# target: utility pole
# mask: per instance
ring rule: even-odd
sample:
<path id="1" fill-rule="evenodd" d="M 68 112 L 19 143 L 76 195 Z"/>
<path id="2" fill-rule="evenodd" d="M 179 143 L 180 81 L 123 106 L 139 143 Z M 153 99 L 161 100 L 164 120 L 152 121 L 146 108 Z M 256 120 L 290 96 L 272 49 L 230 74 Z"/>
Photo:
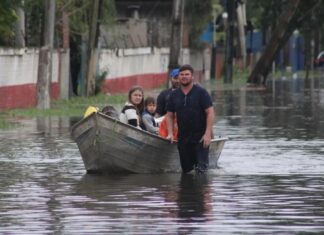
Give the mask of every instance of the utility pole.
<path id="1" fill-rule="evenodd" d="M 69 24 L 69 17 L 66 11 L 64 9 L 62 12 L 62 19 L 61 17 L 62 23 L 61 29 L 62 35 L 62 49 L 58 49 L 59 55 L 58 53 L 59 59 L 59 85 L 60 93 L 59 97 L 62 99 L 67 99 L 69 98 L 70 86 L 70 51 L 70 44 L 69 37 L 70 33 Z"/>
<path id="2" fill-rule="evenodd" d="M 242 59 L 242 69 L 245 69 L 246 65 L 246 49 L 245 32 L 246 20 L 245 9 L 245 5 L 244 1 L 240 2 L 241 1 L 238 1 L 238 5 L 236 10 L 237 16 L 237 23 L 239 39 L 238 41 L 240 52 L 240 56 Z"/>
<path id="3" fill-rule="evenodd" d="M 217 16 L 216 11 L 214 6 L 213 8 L 213 13 L 212 11 L 213 19 L 213 26 L 212 24 L 213 32 L 213 37 L 212 35 L 213 43 L 212 41 L 211 61 L 210 78 L 215 79 L 216 79 L 216 52 L 217 48 L 216 41 L 216 35 L 217 23 L 216 25 Z"/>
<path id="4" fill-rule="evenodd" d="M 225 59 L 225 70 L 224 83 L 232 83 L 233 69 L 233 59 L 234 39 L 234 16 L 235 4 L 235 0 L 227 0 L 226 3 L 226 10 L 228 15 L 228 19 L 226 23 L 226 38 Z"/>
<path id="5" fill-rule="evenodd" d="M 88 50 L 87 48 L 88 54 L 87 52 L 88 60 L 87 67 L 86 92 L 86 96 L 91 96 L 95 94 L 96 79 L 96 75 L 97 53 L 97 47 L 99 34 L 100 18 L 100 13 L 102 4 L 102 0 L 94 0 L 92 4 L 93 8 L 92 9 L 92 15 L 90 25 L 88 41 Z"/>
<path id="6" fill-rule="evenodd" d="M 179 66 L 179 60 L 181 48 L 182 32 L 182 23 L 184 7 L 184 0 L 173 0 L 172 16 L 171 37 L 171 41 L 169 58 L 168 73 L 168 78 L 171 70 Z M 167 85 L 168 88 L 169 86 L 169 81 L 168 79 Z"/>
<path id="7" fill-rule="evenodd" d="M 39 51 L 39 63 L 38 67 L 37 88 L 37 109 L 49 109 L 51 100 L 50 94 L 51 94 L 52 69 L 52 57 L 54 36 L 55 14 L 55 1 L 51 0 L 44 0 L 44 18 L 43 37 L 43 41 L 42 46 Z"/>

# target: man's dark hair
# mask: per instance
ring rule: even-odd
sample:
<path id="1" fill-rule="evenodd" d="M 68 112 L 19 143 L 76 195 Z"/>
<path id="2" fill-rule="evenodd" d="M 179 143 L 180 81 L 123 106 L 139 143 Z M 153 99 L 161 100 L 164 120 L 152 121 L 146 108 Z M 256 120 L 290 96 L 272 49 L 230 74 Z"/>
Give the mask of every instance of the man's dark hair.
<path id="1" fill-rule="evenodd" d="M 187 70 L 191 71 L 192 75 L 194 72 L 194 70 L 192 66 L 188 64 L 184 64 L 186 65 L 182 65 L 179 70 L 179 72 L 181 72 Z"/>

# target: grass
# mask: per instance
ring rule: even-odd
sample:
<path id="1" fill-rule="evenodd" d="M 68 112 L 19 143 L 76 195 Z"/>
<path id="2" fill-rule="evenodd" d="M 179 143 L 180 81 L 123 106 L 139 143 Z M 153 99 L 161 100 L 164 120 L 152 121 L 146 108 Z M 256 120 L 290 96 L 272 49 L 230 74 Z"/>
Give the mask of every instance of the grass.
<path id="1" fill-rule="evenodd" d="M 249 74 L 249 73 L 248 69 L 240 69 L 236 67 L 233 67 L 232 83 L 224 83 L 224 75 L 219 79 L 212 78 L 209 83 L 210 83 L 211 87 L 213 87 L 217 89 L 226 90 L 233 90 L 238 89 L 246 85 Z"/>
<path id="2" fill-rule="evenodd" d="M 119 94 L 108 96 L 103 94 L 99 94 L 92 97 L 74 97 L 68 100 L 57 100 L 53 101 L 50 109 L 44 110 L 39 109 L 35 108 L 19 109 L 15 109 L 7 111 L 10 117 L 32 117 L 61 116 L 82 116 L 85 110 L 89 106 L 95 106 L 101 109 L 102 108 L 107 105 L 111 105 L 123 103 L 127 98 L 125 94 Z"/>
<path id="3" fill-rule="evenodd" d="M 7 112 L 1 111 L 0 112 L 0 130 L 9 129 L 17 125 L 17 122 L 13 121 L 10 117 Z"/>
<path id="4" fill-rule="evenodd" d="M 1 117 L 0 118 L 0 129 L 7 129 L 11 127 L 11 126 L 10 122 L 7 121 Z"/>
<path id="5" fill-rule="evenodd" d="M 101 109 L 107 105 L 112 105 L 114 106 L 123 104 L 127 99 L 127 94 L 123 93 L 110 95 L 99 93 L 98 95 L 91 97 L 76 97 L 66 100 L 56 100 L 52 102 L 50 110 L 42 110 L 35 108 L 4 110 L 0 110 L 0 129 L 6 129 L 17 126 L 16 120 L 20 118 L 26 118 L 41 117 L 54 116 L 77 117 L 82 117 L 85 111 L 88 106 L 95 106 Z M 246 85 L 247 79 L 249 75 L 249 69 L 240 69 L 234 66 L 233 71 L 233 78 L 231 84 L 224 84 L 224 77 L 218 80 L 212 79 L 204 84 L 214 89 L 229 90 L 238 89 Z M 275 79 L 285 76 L 289 78 L 292 77 L 292 71 L 278 70 L 273 74 L 268 75 Z M 165 88 L 165 83 L 162 86 L 151 91 L 145 91 L 146 94 L 156 96 L 160 90 Z M 305 71 L 298 71 L 298 77 L 305 77 Z M 319 76 L 317 71 L 311 71 L 310 76 L 314 77 Z"/>

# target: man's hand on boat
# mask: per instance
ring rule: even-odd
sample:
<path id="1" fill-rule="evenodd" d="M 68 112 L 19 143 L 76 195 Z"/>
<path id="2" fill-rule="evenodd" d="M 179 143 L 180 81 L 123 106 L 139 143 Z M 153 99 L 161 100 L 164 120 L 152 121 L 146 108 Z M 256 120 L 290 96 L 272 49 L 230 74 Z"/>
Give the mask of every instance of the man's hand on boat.
<path id="1" fill-rule="evenodd" d="M 167 134 L 169 135 L 165 138 L 171 142 L 169 143 L 173 143 L 174 141 L 173 134 Z"/>
<path id="2" fill-rule="evenodd" d="M 211 140 L 211 135 L 209 133 L 205 133 L 201 139 L 200 142 L 203 142 L 203 146 L 204 148 L 208 148 L 209 144 L 210 146 Z"/>

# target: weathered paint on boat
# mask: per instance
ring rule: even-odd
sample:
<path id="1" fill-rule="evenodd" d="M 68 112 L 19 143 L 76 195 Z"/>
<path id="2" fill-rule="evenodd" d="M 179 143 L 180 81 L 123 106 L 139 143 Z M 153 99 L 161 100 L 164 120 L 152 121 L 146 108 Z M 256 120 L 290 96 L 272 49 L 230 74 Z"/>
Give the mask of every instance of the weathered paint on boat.
<path id="1" fill-rule="evenodd" d="M 181 171 L 176 142 L 172 144 L 165 139 L 158 136 L 123 123 L 102 113 L 94 113 L 75 124 L 72 128 L 72 137 L 76 142 L 80 151 L 87 172 L 119 173 L 123 172 L 134 173 L 153 173 L 176 172 Z M 217 139 L 213 139 L 210 148 L 209 168 L 216 168 L 218 160 L 225 142 L 228 138 L 221 138 Z"/>

